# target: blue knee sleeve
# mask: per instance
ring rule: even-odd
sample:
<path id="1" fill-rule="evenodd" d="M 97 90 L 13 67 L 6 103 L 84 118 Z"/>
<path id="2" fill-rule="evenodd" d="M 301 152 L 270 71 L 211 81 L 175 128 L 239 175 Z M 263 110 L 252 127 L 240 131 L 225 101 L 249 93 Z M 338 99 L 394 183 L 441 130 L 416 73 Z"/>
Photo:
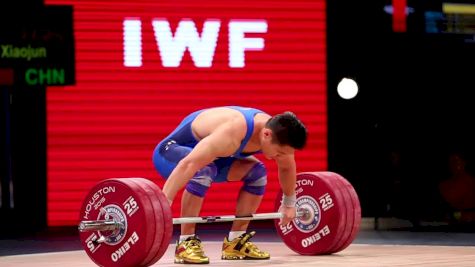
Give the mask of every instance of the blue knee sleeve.
<path id="1" fill-rule="evenodd" d="M 262 195 L 265 193 L 265 189 L 267 182 L 267 171 L 264 164 L 260 162 L 258 162 L 252 167 L 248 173 L 244 176 L 242 180 L 244 184 L 243 185 L 241 190 L 243 190 L 252 194 L 257 195 Z"/>
<path id="2" fill-rule="evenodd" d="M 217 168 L 215 164 L 214 163 L 210 163 L 197 172 L 191 180 L 187 183 L 186 190 L 190 193 L 196 196 L 200 197 L 204 197 L 212 182 L 216 176 L 217 174 Z"/>

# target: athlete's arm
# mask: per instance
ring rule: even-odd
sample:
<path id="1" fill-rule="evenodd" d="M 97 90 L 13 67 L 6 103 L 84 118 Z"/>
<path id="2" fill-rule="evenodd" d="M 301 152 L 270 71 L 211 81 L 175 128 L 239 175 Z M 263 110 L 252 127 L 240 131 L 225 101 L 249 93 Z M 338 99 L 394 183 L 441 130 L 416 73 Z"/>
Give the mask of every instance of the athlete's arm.
<path id="1" fill-rule="evenodd" d="M 293 198 L 295 197 L 296 177 L 296 165 L 293 153 L 288 155 L 281 155 L 275 159 L 278 166 L 278 172 L 279 180 L 283 193 L 285 197 Z M 280 222 L 281 225 L 285 225 L 291 222 L 295 218 L 296 214 L 296 210 L 295 205 L 284 205 L 284 202 L 281 206 L 280 211 L 284 215 Z"/>

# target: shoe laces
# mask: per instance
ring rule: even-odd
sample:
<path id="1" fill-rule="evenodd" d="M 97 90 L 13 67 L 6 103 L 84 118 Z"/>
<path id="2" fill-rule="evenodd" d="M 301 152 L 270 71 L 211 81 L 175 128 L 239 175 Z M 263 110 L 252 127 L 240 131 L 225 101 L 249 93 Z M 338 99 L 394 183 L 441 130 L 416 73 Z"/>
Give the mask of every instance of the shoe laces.
<path id="1" fill-rule="evenodd" d="M 203 253 L 203 248 L 201 242 L 201 240 L 197 237 L 188 237 L 184 242 L 185 247 L 190 248 L 193 252 L 198 253 Z"/>

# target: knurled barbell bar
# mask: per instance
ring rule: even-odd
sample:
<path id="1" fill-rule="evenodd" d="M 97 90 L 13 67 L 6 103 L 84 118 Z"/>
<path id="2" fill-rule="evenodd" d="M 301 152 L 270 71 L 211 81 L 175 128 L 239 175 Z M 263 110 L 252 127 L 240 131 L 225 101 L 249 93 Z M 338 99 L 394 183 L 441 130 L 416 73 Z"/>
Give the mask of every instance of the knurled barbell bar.
<path id="1" fill-rule="evenodd" d="M 81 242 L 88 256 L 99 266 L 151 266 L 161 258 L 169 246 L 173 231 L 173 224 L 226 222 L 240 220 L 260 220 L 279 219 L 283 216 L 280 212 L 254 214 L 247 216 L 236 216 L 232 215 L 173 218 L 168 201 L 158 186 L 150 180 L 143 178 L 110 178 L 102 181 L 90 190 L 81 208 L 79 228 Z M 359 230 L 361 219 L 361 210 L 358 197 L 354 189 L 346 179 L 334 172 L 304 172 L 297 175 L 296 191 L 297 199 L 297 216 L 289 225 L 280 225 L 275 221 L 277 232 L 287 246 L 294 251 L 303 255 L 316 255 L 337 253 L 351 244 Z M 275 199 L 275 209 L 280 208 L 280 197 Z M 282 197 L 282 190 L 277 194 Z"/>
<path id="2" fill-rule="evenodd" d="M 262 213 L 252 214 L 248 216 L 238 216 L 232 215 L 214 216 L 192 217 L 188 217 L 172 218 L 172 224 L 202 223 L 230 222 L 235 221 L 265 220 L 274 219 L 278 219 L 283 218 L 283 213 Z M 78 230 L 82 232 L 89 231 L 116 231 L 124 228 L 125 227 L 123 223 L 112 220 L 92 220 L 90 221 L 81 221 L 78 226 Z M 303 209 L 296 212 L 296 217 L 303 220 L 308 219 L 311 215 L 310 211 Z"/>

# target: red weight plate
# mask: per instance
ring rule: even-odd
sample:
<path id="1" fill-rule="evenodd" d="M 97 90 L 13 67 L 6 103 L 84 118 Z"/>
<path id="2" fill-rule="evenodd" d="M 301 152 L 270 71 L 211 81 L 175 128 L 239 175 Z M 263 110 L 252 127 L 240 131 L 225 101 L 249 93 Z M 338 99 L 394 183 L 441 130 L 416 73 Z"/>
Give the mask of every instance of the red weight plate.
<path id="1" fill-rule="evenodd" d="M 288 247 L 299 254 L 306 255 L 310 255 L 329 254 L 328 249 L 334 245 L 339 239 L 344 228 L 344 220 L 342 220 L 342 215 L 345 211 L 345 205 L 340 191 L 334 189 L 328 181 L 332 176 L 322 172 L 306 172 L 297 174 L 296 193 L 297 199 L 296 208 L 307 208 L 312 214 L 309 219 L 304 221 L 297 218 L 286 226 L 282 226 L 278 225 L 278 220 L 275 220 L 277 232 Z M 277 209 L 280 205 L 280 197 L 278 197 L 275 202 Z M 282 196 L 281 191 L 278 196 Z"/>
<path id="2" fill-rule="evenodd" d="M 149 180 L 143 182 L 147 184 L 152 188 L 159 200 L 158 202 L 161 206 L 163 218 L 163 229 L 164 229 L 162 241 L 158 251 L 154 258 L 150 263 L 151 264 L 155 263 L 161 258 L 168 248 L 173 234 L 173 218 L 171 208 L 169 204 L 168 200 L 157 184 Z"/>
<path id="3" fill-rule="evenodd" d="M 351 233 L 346 241 L 342 245 L 342 246 L 336 249 L 335 253 L 343 250 L 349 246 L 354 240 L 360 229 L 361 221 L 361 208 L 359 199 L 357 194 L 354 188 L 349 182 L 349 181 L 342 177 L 341 181 L 346 185 L 346 189 L 351 197 L 353 207 L 352 209 L 353 213 L 352 216 L 354 220 L 353 221 Z"/>
<path id="4" fill-rule="evenodd" d="M 154 221 L 154 217 L 149 198 L 139 190 L 120 179 L 108 179 L 101 182 L 92 188 L 86 197 L 81 208 L 79 220 L 83 221 L 92 220 L 107 220 L 113 219 L 124 224 L 125 228 L 115 231 L 96 231 L 80 232 L 80 241 L 88 256 L 99 266 L 114 266 L 118 267 L 141 266 L 147 255 L 154 238 L 154 233 L 150 233 L 149 227 L 143 226 L 144 222 Z M 105 236 L 105 242 L 97 242 L 98 238 Z"/>
<path id="5" fill-rule="evenodd" d="M 333 243 L 328 247 L 326 252 L 322 252 L 318 254 L 330 254 L 334 253 L 335 248 L 340 246 L 347 238 L 351 231 L 351 227 L 348 223 L 349 217 L 352 213 L 348 208 L 352 205 L 351 200 L 348 196 L 343 184 L 339 180 L 339 176 L 335 173 L 326 171 L 328 172 L 315 172 L 313 173 L 325 179 L 328 182 L 330 187 L 335 191 L 335 195 L 341 200 L 342 207 L 342 211 L 340 215 L 340 222 L 338 225 L 337 230 L 334 236 L 335 239 Z"/>
<path id="6" fill-rule="evenodd" d="M 145 189 L 139 184 L 134 180 L 138 178 L 117 178 L 122 182 L 126 184 L 133 190 L 143 196 L 144 202 L 144 208 L 148 214 L 152 214 L 150 221 L 146 221 L 142 227 L 146 227 L 146 230 L 149 236 L 146 240 L 146 245 L 144 246 L 148 249 L 144 252 L 148 253 L 144 258 L 140 264 L 140 266 L 149 266 L 145 264 L 154 256 L 150 253 L 151 249 L 154 244 L 156 237 L 157 233 L 156 228 L 157 223 L 155 217 L 155 211 L 151 200 Z"/>
<path id="7" fill-rule="evenodd" d="M 352 196 L 349 193 L 346 187 L 342 180 L 343 178 L 339 175 L 335 173 L 331 172 L 326 172 L 332 176 L 329 180 L 334 188 L 338 190 L 341 194 L 344 200 L 345 206 L 345 210 L 344 214 L 345 220 L 345 225 L 338 242 L 336 242 L 333 246 L 328 249 L 330 254 L 338 252 L 340 247 L 346 242 L 351 234 L 353 226 L 354 221 Z"/>
<path id="8" fill-rule="evenodd" d="M 328 241 L 327 251 L 323 251 L 318 254 L 330 254 L 334 252 L 335 247 L 339 246 L 343 241 L 343 236 L 348 235 L 349 230 L 347 225 L 348 221 L 348 201 L 350 201 L 345 194 L 347 194 L 343 187 L 343 185 L 339 182 L 338 177 L 332 172 L 314 172 L 315 175 L 317 175 L 326 181 L 335 193 L 336 196 L 341 200 L 342 208 L 338 222 L 335 233 L 333 242 Z"/>
<path id="9" fill-rule="evenodd" d="M 142 188 L 149 198 L 153 211 L 155 219 L 154 223 L 150 222 L 145 222 L 152 227 L 155 232 L 155 237 L 152 245 L 146 258 L 143 263 L 144 266 L 148 266 L 152 265 L 156 262 L 155 257 L 161 245 L 163 237 L 164 232 L 163 217 L 160 201 L 153 188 L 148 184 L 147 179 L 143 178 L 131 178 L 127 180 L 135 183 Z"/>

